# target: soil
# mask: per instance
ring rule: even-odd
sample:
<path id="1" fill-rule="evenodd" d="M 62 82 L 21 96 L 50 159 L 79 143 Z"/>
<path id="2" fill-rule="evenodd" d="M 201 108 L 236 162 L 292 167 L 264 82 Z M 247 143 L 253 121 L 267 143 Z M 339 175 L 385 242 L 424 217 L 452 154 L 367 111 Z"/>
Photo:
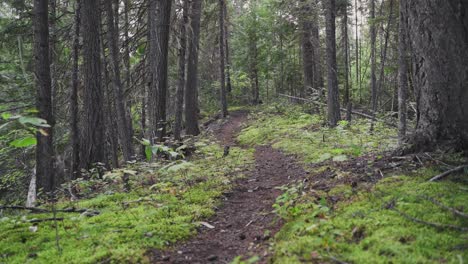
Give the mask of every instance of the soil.
<path id="1" fill-rule="evenodd" d="M 180 245 L 176 245 L 173 250 L 166 252 L 154 251 L 150 254 L 154 263 L 229 263 L 237 256 L 243 256 L 243 259 L 252 256 L 259 256 L 261 260 L 257 263 L 266 263 L 270 257 L 268 252 L 269 240 L 281 228 L 282 223 L 278 216 L 272 212 L 272 206 L 282 191 L 276 188 L 287 184 L 295 179 L 305 178 L 306 173 L 293 157 L 285 155 L 280 151 L 267 146 L 257 146 L 255 153 L 255 167 L 247 173 L 247 178 L 238 180 L 230 193 L 225 193 L 222 206 L 218 208 L 216 215 L 206 221 L 215 228 L 202 227 L 196 236 Z M 217 139 L 225 146 L 232 146 L 236 144 L 235 137 L 247 119 L 247 112 L 243 111 L 232 112 L 227 121 L 211 127 Z"/>

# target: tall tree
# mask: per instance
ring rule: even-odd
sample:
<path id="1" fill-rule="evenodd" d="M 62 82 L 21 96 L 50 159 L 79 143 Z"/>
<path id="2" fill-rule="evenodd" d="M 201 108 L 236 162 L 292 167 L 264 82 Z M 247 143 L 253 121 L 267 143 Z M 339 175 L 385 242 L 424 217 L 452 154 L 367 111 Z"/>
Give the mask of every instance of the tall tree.
<path id="1" fill-rule="evenodd" d="M 123 85 L 121 80 L 120 59 L 120 53 L 118 45 L 119 33 L 118 27 L 115 27 L 119 24 L 115 22 L 114 16 L 113 0 L 105 0 L 105 8 L 107 12 L 107 39 L 110 52 L 111 80 L 112 79 L 114 95 L 115 95 L 114 99 L 117 117 L 117 124 L 119 139 L 123 155 L 125 161 L 128 161 L 134 158 L 134 150 L 132 144 L 132 139 L 130 133 L 132 129 L 128 127 L 131 124 L 127 120 L 125 101 L 124 96 Z"/>
<path id="2" fill-rule="evenodd" d="M 370 0 L 370 30 L 371 60 L 371 85 L 370 83 L 371 89 L 371 100 L 372 110 L 374 114 L 377 109 L 377 96 L 378 90 L 377 92 L 376 75 L 376 32 L 375 9 L 375 0 Z"/>
<path id="3" fill-rule="evenodd" d="M 202 0 L 191 0 L 190 17 L 190 27 L 188 31 L 188 50 L 187 73 L 187 77 L 185 93 L 185 111 L 186 133 L 189 135 L 198 135 L 200 132 L 198 124 L 198 58 L 199 48 L 200 26 L 202 7 Z"/>
<path id="4" fill-rule="evenodd" d="M 53 190 L 54 186 L 54 160 L 53 133 L 54 119 L 52 111 L 51 77 L 49 55 L 49 38 L 48 15 L 48 0 L 34 0 L 34 51 L 35 69 L 36 103 L 39 118 L 46 120 L 50 127 L 43 128 L 43 132 L 37 132 L 36 163 L 36 175 L 39 188 L 43 188 L 44 192 L 49 192 Z"/>
<path id="5" fill-rule="evenodd" d="M 223 6 L 225 24 L 224 35 L 225 47 L 226 67 L 226 83 L 227 93 L 231 93 L 232 89 L 231 78 L 231 67 L 229 38 L 229 15 L 227 6 L 226 2 Z"/>
<path id="6" fill-rule="evenodd" d="M 407 109 L 406 104 L 407 99 L 408 83 L 407 75 L 408 71 L 407 52 L 407 31 L 406 33 L 407 22 L 405 13 L 406 9 L 406 5 L 405 1 L 399 1 L 399 10 L 400 15 L 399 24 L 399 29 L 398 50 L 399 58 L 398 65 L 399 63 L 398 74 L 398 102 L 399 124 L 398 126 L 399 130 L 398 136 L 399 142 L 401 145 L 406 135 L 407 125 Z"/>
<path id="7" fill-rule="evenodd" d="M 224 0 L 219 0 L 219 40 L 220 62 L 220 98 L 222 117 L 227 117 L 228 115 L 227 105 L 226 88 L 225 79 L 226 75 L 225 66 L 225 41 L 224 39 L 225 35 L 224 31 L 225 27 L 224 22 L 224 6 L 225 4 Z"/>
<path id="8" fill-rule="evenodd" d="M 330 126 L 336 126 L 338 122 L 341 118 L 340 113 L 339 94 L 337 75 L 336 50 L 336 27 L 335 23 L 336 11 L 336 5 L 335 0 L 327 0 L 326 13 L 326 41 L 328 77 L 327 76 L 328 92 L 327 98 L 328 114 L 328 121 Z"/>
<path id="9" fill-rule="evenodd" d="M 416 130 L 411 142 L 416 151 L 442 147 L 456 149 L 461 149 L 468 153 L 468 124 L 467 120 L 468 112 L 468 91 L 467 87 L 468 79 L 468 3 L 464 1 L 443 1 L 407 0 L 408 32 L 412 49 L 414 66 L 414 84 L 416 92 L 418 115 Z"/>
<path id="10" fill-rule="evenodd" d="M 389 45 L 390 29 L 392 24 L 393 18 L 393 6 L 394 2 L 393 0 L 389 0 L 389 9 L 390 7 L 388 18 L 386 29 L 386 30 L 382 29 L 385 33 L 385 37 L 383 51 L 381 54 L 380 69 L 378 85 L 378 91 L 381 92 L 383 91 L 384 82 L 385 74 L 385 68 L 387 57 L 388 43 Z"/>
<path id="11" fill-rule="evenodd" d="M 104 98 L 104 90 L 102 86 L 101 65 L 101 44 L 99 28 L 101 20 L 100 10 L 98 1 L 90 0 L 82 0 L 83 40 L 83 70 L 84 88 L 83 92 L 84 106 L 84 113 L 82 129 L 82 138 L 80 148 L 80 167 L 87 169 L 91 167 L 93 163 L 105 161 L 105 137 Z"/>
<path id="12" fill-rule="evenodd" d="M 182 5 L 182 17 L 180 21 L 179 32 L 178 64 L 178 76 L 179 78 L 177 86 L 176 97 L 176 109 L 175 114 L 174 133 L 174 137 L 177 141 L 181 139 L 182 121 L 183 114 L 184 94 L 186 78 L 186 60 L 187 38 L 187 26 L 189 21 L 188 14 L 188 0 L 183 0 Z"/>
<path id="13" fill-rule="evenodd" d="M 356 77 L 356 87 L 359 87 L 359 94 L 361 94 L 360 71 L 360 65 L 359 60 L 360 58 L 359 53 L 360 55 L 359 35 L 359 30 L 358 25 L 359 27 L 358 20 L 358 0 L 354 1 L 355 21 L 355 67 L 356 73 L 355 71 Z M 360 99 L 361 101 L 361 95 L 360 97 L 359 95 Z"/>
<path id="14" fill-rule="evenodd" d="M 254 26 L 250 27 L 248 31 L 249 59 L 249 66 L 250 78 L 252 94 L 252 103 L 257 105 L 260 101 L 259 82 L 258 69 L 258 49 L 257 45 L 258 39 L 257 30 L 258 20 L 257 15 L 255 12 L 256 6 L 255 8 L 256 2 L 252 0 L 250 10 L 250 14 Z"/>
<path id="15" fill-rule="evenodd" d="M 311 7 L 309 1 L 302 1 L 301 11 L 300 15 L 301 25 L 301 43 L 303 67 L 304 83 L 304 87 L 301 91 L 300 97 L 303 97 L 307 91 L 311 90 L 316 87 L 314 83 L 315 75 L 314 77 L 315 69 L 315 63 L 314 44 L 312 40 L 312 35 L 313 23 L 310 18 Z"/>
<path id="16" fill-rule="evenodd" d="M 149 118 L 151 127 L 151 139 L 158 138 L 159 141 L 163 141 L 166 131 L 166 105 L 168 85 L 168 60 L 170 29 L 170 23 L 172 0 L 160 0 L 156 1 L 150 1 L 148 13 L 149 13 L 149 34 L 150 62 L 152 74 L 151 84 L 149 92 L 149 100 L 150 114 Z"/>
<path id="17" fill-rule="evenodd" d="M 79 121 L 78 90 L 79 81 L 78 77 L 79 67 L 80 38 L 81 10 L 81 0 L 77 0 L 75 3 L 74 33 L 73 40 L 73 54 L 71 86 L 70 103 L 71 119 L 70 117 L 71 137 L 72 154 L 71 171 L 71 178 L 76 179 L 80 172 L 79 167 L 80 161 L 79 157 L 80 145 L 80 135 L 78 125 Z"/>
<path id="18" fill-rule="evenodd" d="M 345 80 L 345 90 L 344 103 L 347 109 L 346 120 L 350 121 L 351 119 L 351 111 L 352 105 L 351 107 L 350 92 L 350 85 L 349 78 L 350 74 L 349 55 L 349 47 L 348 24 L 348 1 L 343 2 L 343 11 L 342 26 L 343 38 L 344 62 L 345 74 L 344 72 Z"/>

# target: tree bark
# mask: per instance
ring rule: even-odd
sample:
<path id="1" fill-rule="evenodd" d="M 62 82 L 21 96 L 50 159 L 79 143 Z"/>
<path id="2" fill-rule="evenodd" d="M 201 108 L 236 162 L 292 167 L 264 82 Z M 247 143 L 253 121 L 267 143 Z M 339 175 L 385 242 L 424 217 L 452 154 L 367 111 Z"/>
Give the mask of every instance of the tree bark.
<path id="1" fill-rule="evenodd" d="M 39 112 L 38 117 L 46 120 L 50 127 L 44 129 L 44 133 L 36 132 L 37 141 L 36 152 L 36 173 L 38 188 L 42 188 L 46 192 L 51 192 L 54 188 L 54 161 L 53 132 L 54 120 L 53 113 L 51 83 L 51 77 L 49 55 L 49 39 L 48 16 L 48 0 L 34 0 L 34 49 L 35 71 L 35 83 L 37 96 L 36 99 L 36 106 Z"/>
<path id="2" fill-rule="evenodd" d="M 376 75 L 376 36 L 375 13 L 375 0 L 370 0 L 370 30 L 371 60 L 371 99 L 372 111 L 375 113 L 377 109 L 377 100 L 378 100 L 377 96 L 378 90 L 377 92 Z"/>
<path id="3" fill-rule="evenodd" d="M 356 44 L 355 50 L 355 54 L 356 66 L 355 64 L 356 70 L 356 88 L 359 87 L 359 94 L 361 94 L 360 90 L 361 92 L 360 85 L 361 87 L 360 80 L 360 73 L 359 75 L 360 69 L 360 65 L 359 60 L 360 58 L 359 53 L 360 48 L 359 41 L 359 37 L 358 18 L 358 2 L 359 1 L 355 0 L 354 5 L 355 3 L 354 9 L 355 7 L 355 46 Z M 361 100 L 361 95 L 360 97 L 360 102 Z"/>
<path id="4" fill-rule="evenodd" d="M 348 5 L 349 4 L 345 3 L 342 22 L 343 24 L 343 33 L 344 43 L 343 41 L 344 48 L 343 46 L 344 50 L 345 81 L 345 93 L 344 104 L 348 111 L 346 115 L 346 120 L 351 121 L 351 110 L 350 91 L 349 74 L 350 76 L 349 61 L 349 46 L 348 25 Z"/>
<path id="5" fill-rule="evenodd" d="M 79 167 L 80 163 L 79 153 L 80 151 L 80 138 L 78 125 L 79 121 L 78 114 L 79 110 L 78 101 L 78 89 L 79 81 L 78 77 L 79 67 L 80 38 L 81 10 L 81 0 L 77 0 L 75 4 L 74 34 L 73 45 L 73 60 L 72 71 L 70 103 L 71 113 L 70 125 L 71 129 L 71 144 L 72 150 L 71 173 L 71 179 L 77 179 L 80 173 Z"/>
<path id="6" fill-rule="evenodd" d="M 151 140 L 153 143 L 156 137 L 159 142 L 162 142 L 166 132 L 166 105 L 168 85 L 168 58 L 170 30 L 170 23 L 172 0 L 159 0 L 157 1 L 150 1 L 149 16 L 149 22 L 150 38 L 149 42 L 150 52 L 150 62 L 152 73 L 152 78 L 149 93 L 149 103 L 150 115 L 149 115 L 151 135 Z"/>
<path id="7" fill-rule="evenodd" d="M 315 59 L 314 48 L 315 50 L 314 44 L 312 41 L 312 37 L 313 23 L 309 18 L 311 10 L 309 3 L 302 1 L 301 15 L 300 19 L 302 20 L 301 37 L 301 43 L 303 67 L 304 84 L 304 88 L 301 90 L 300 97 L 304 97 L 307 92 L 312 90 L 316 88 L 315 79 L 316 79 L 315 72 Z"/>
<path id="8" fill-rule="evenodd" d="M 129 37 L 130 23 L 129 14 L 132 7 L 130 0 L 124 0 L 124 33 L 125 51 L 123 55 L 123 59 L 125 70 L 125 83 L 123 91 L 124 91 L 124 95 L 126 110 L 125 108 L 127 123 L 128 123 L 127 127 L 129 130 L 129 134 L 131 140 L 134 135 L 134 131 L 132 118 L 132 114 L 131 110 L 132 104 L 131 96 L 129 95 L 131 91 L 132 81 L 131 69 L 130 54 L 130 35 Z M 118 2 L 116 7 L 118 10 Z"/>
<path id="9" fill-rule="evenodd" d="M 189 21 L 188 14 L 188 0 L 183 0 L 182 13 L 182 18 L 180 22 L 179 34 L 180 36 L 179 42 L 178 61 L 179 66 L 178 73 L 179 77 L 176 94 L 176 109 L 175 113 L 174 134 L 174 138 L 177 140 L 181 140 L 182 120 L 183 115 L 184 95 L 186 76 L 186 61 L 187 39 L 187 26 Z"/>
<path id="10" fill-rule="evenodd" d="M 414 72 L 414 84 L 419 94 L 417 98 L 418 108 L 418 121 L 415 134 L 411 141 L 415 151 L 428 150 L 440 147 L 468 152 L 468 123 L 466 118 L 468 114 L 468 90 L 466 86 L 468 82 L 468 5 L 467 1 L 439 1 L 412 0 L 407 1 L 408 31 L 413 54 Z"/>
<path id="11" fill-rule="evenodd" d="M 222 117 L 225 118 L 228 116 L 227 104 L 226 89 L 225 79 L 226 75 L 225 68 L 225 45 L 224 47 L 225 42 L 224 37 L 225 37 L 224 28 L 225 30 L 224 21 L 224 9 L 225 4 L 224 0 L 219 0 L 219 40 L 220 62 L 220 97 L 221 109 Z"/>
<path id="12" fill-rule="evenodd" d="M 105 161 L 105 121 L 103 108 L 104 106 L 104 90 L 102 86 L 101 71 L 101 54 L 99 25 L 101 16 L 98 1 L 90 0 L 82 0 L 83 36 L 83 65 L 84 87 L 84 115 L 83 126 L 80 156 L 80 168 L 89 169 L 93 163 Z"/>
<path id="13" fill-rule="evenodd" d="M 191 135 L 198 135 L 200 132 L 198 122 L 198 58 L 199 46 L 200 24 L 202 8 L 202 0 L 193 0 L 191 4 L 190 23 L 190 29 L 188 29 L 188 50 L 187 73 L 187 78 L 185 96 L 185 112 L 186 130 L 186 134 Z"/>
<path id="14" fill-rule="evenodd" d="M 400 1 L 399 6 L 399 13 L 400 17 L 399 22 L 399 28 L 398 51 L 399 57 L 398 61 L 399 65 L 398 72 L 398 111 L 399 115 L 398 134 L 399 144 L 403 143 L 406 135 L 407 125 L 407 102 L 408 80 L 407 75 L 408 71 L 407 52 L 407 34 L 406 30 L 407 24 L 407 19 L 405 14 L 406 6 L 405 1 Z"/>
<path id="15" fill-rule="evenodd" d="M 335 0 L 327 0 L 326 13 L 326 31 L 327 53 L 327 57 L 328 79 L 327 77 L 328 89 L 327 101 L 328 111 L 328 119 L 329 125 L 333 127 L 337 125 L 338 121 L 341 119 L 340 112 L 339 96 L 337 74 L 336 51 L 336 37 L 335 33 L 336 29 L 335 23 L 336 11 L 336 7 Z"/>
<path id="16" fill-rule="evenodd" d="M 232 89 L 231 78 L 231 67 L 229 38 L 229 16 L 228 12 L 227 3 L 223 4 L 225 24 L 224 34 L 225 48 L 226 68 L 226 88 L 228 93 L 231 93 Z"/>
<path id="17" fill-rule="evenodd" d="M 110 55 L 111 76 L 115 98 L 114 98 L 116 109 L 118 135 L 123 155 L 125 161 L 131 161 L 134 157 L 134 150 L 132 144 L 132 139 L 130 133 L 129 123 L 127 120 L 126 109 L 123 88 L 120 73 L 121 75 L 120 66 L 120 52 L 118 46 L 118 35 L 119 30 L 115 26 L 119 24 L 115 22 L 113 4 L 112 5 L 113 0 L 105 0 L 105 6 L 107 13 L 107 28 L 108 44 Z"/>
<path id="18" fill-rule="evenodd" d="M 385 66 L 387 58 L 387 52 L 390 33 L 390 28 L 392 24 L 393 14 L 393 0 L 390 0 L 390 4 L 389 2 L 390 8 L 389 13 L 385 35 L 384 45 L 382 54 L 381 59 L 380 71 L 379 76 L 378 87 L 377 92 L 382 93 L 384 87 L 384 82 L 385 74 L 384 76 L 385 70 Z"/>

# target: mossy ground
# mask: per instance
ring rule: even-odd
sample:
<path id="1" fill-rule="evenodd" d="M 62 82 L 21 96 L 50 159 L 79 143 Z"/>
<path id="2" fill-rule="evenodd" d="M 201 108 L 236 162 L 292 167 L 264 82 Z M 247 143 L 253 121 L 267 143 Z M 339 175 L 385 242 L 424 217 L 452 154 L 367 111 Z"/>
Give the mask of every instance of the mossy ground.
<path id="1" fill-rule="evenodd" d="M 468 258 L 467 244 L 468 234 L 459 230 L 440 229 L 408 220 L 390 207 L 394 206 L 399 211 L 421 220 L 429 222 L 467 227 L 468 220 L 457 217 L 433 204 L 423 197 L 427 196 L 434 197 L 443 204 L 455 208 L 466 208 L 468 197 L 467 185 L 451 182 L 427 182 L 427 177 L 435 173 L 424 169 L 408 175 L 393 176 L 380 181 L 371 192 L 362 192 L 352 196 L 352 198 L 336 205 L 333 211 L 326 205 L 316 201 L 308 204 L 301 204 L 302 211 L 289 221 L 277 235 L 273 246 L 275 254 L 274 263 L 332 262 L 332 258 L 351 263 L 461 263 Z"/>
<path id="2" fill-rule="evenodd" d="M 121 170 L 110 174 L 101 183 L 109 186 L 106 191 L 98 194 L 93 198 L 76 201 L 60 201 L 56 206 L 60 208 L 70 207 L 95 209 L 101 213 L 97 216 L 91 217 L 82 216 L 78 213 L 58 213 L 56 217 L 63 217 L 65 221 L 59 221 L 57 227 L 61 254 L 56 245 L 55 225 L 53 221 L 39 223 L 35 232 L 31 231 L 33 224 L 26 222 L 33 218 L 50 218 L 53 214 L 27 214 L 15 212 L 5 212 L 0 217 L 0 263 L 86 263 L 107 262 L 130 263 L 147 262 L 144 252 L 150 248 L 164 248 L 173 243 L 187 238 L 196 232 L 197 222 L 213 214 L 219 196 L 231 187 L 231 182 L 237 177 L 241 177 L 242 172 L 253 160 L 253 150 L 232 148 L 229 156 L 222 159 L 223 149 L 214 143 L 198 143 L 199 151 L 190 163 L 178 163 L 163 167 L 163 163 L 145 164 L 136 164 L 130 180 L 131 192 L 127 193 L 121 192 Z M 82 188 L 95 187 L 96 183 L 90 184 L 83 181 Z"/>
<path id="3" fill-rule="evenodd" d="M 331 263 L 338 261 L 353 263 L 462 263 L 468 259 L 468 234 L 457 230 L 439 229 L 406 219 L 395 210 L 401 211 L 415 218 L 430 222 L 468 227 L 468 220 L 457 217 L 428 201 L 423 197 L 430 196 L 450 207 L 467 211 L 468 191 L 467 181 L 445 181 L 429 183 L 427 179 L 438 172 L 431 169 L 423 168 L 407 172 L 396 172 L 379 181 L 376 185 L 365 183 L 366 188 L 354 188 L 347 184 L 337 184 L 326 192 L 306 188 L 303 182 L 284 187 L 284 194 L 279 197 L 274 207 L 275 212 L 287 222 L 275 237 L 271 247 L 274 263 Z M 370 132 L 370 121 L 358 119 L 349 124 L 342 121 L 337 128 L 326 128 L 323 116 L 306 114 L 299 108 L 288 107 L 286 112 L 279 106 L 262 108 L 252 115 L 252 124 L 239 135 L 238 140 L 245 145 L 270 144 L 290 154 L 296 154 L 306 164 L 327 161 L 323 166 L 316 166 L 310 169 L 312 175 L 321 173 L 337 162 L 345 161 L 352 162 L 354 157 L 381 157 L 379 153 L 396 147 L 395 130 L 377 122 L 374 131 Z M 340 177 L 352 177 L 353 172 L 342 171 L 338 168 L 330 168 Z M 340 202 L 332 204 L 326 199 L 332 196 L 341 196 Z M 373 166 L 371 160 L 367 166 Z"/>
<path id="4" fill-rule="evenodd" d="M 361 119 L 355 120 L 350 124 L 345 121 L 341 121 L 337 128 L 331 128 L 324 126 L 325 122 L 323 116 L 307 114 L 301 111 L 299 107 L 290 106 L 280 114 L 276 113 L 278 107 L 265 107 L 252 114 L 251 118 L 255 121 L 239 135 L 238 139 L 240 143 L 245 145 L 266 144 L 273 144 L 273 147 L 278 148 L 290 154 L 299 154 L 305 162 L 321 162 L 330 159 L 341 161 L 352 157 L 356 157 L 370 152 L 383 151 L 390 149 L 396 146 L 396 130 L 388 127 L 382 123 L 377 122 L 373 131 L 370 131 L 371 123 L 369 120 Z"/>

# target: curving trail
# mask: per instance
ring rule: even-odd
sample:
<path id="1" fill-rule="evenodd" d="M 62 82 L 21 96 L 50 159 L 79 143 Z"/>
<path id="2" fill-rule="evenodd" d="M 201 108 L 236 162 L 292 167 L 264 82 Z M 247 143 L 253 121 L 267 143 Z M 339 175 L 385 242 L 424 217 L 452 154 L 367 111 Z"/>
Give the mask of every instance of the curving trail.
<path id="1" fill-rule="evenodd" d="M 255 168 L 247 173 L 248 177 L 237 181 L 235 186 L 231 192 L 225 194 L 223 204 L 217 211 L 216 215 L 207 221 L 216 228 L 211 229 L 203 227 L 195 237 L 179 245 L 172 252 L 152 252 L 153 263 L 229 263 L 237 256 L 258 256 L 262 259 L 258 263 L 266 263 L 269 257 L 267 249 L 269 240 L 280 228 L 282 224 L 278 217 L 272 212 L 272 206 L 277 198 L 282 192 L 275 188 L 288 183 L 295 178 L 301 178 L 305 176 L 305 172 L 300 165 L 296 164 L 294 158 L 285 155 L 269 146 L 257 146 L 255 153 Z M 235 137 L 247 119 L 247 112 L 239 111 L 232 113 L 227 122 L 214 128 L 215 136 L 224 145 L 235 145 Z"/>

